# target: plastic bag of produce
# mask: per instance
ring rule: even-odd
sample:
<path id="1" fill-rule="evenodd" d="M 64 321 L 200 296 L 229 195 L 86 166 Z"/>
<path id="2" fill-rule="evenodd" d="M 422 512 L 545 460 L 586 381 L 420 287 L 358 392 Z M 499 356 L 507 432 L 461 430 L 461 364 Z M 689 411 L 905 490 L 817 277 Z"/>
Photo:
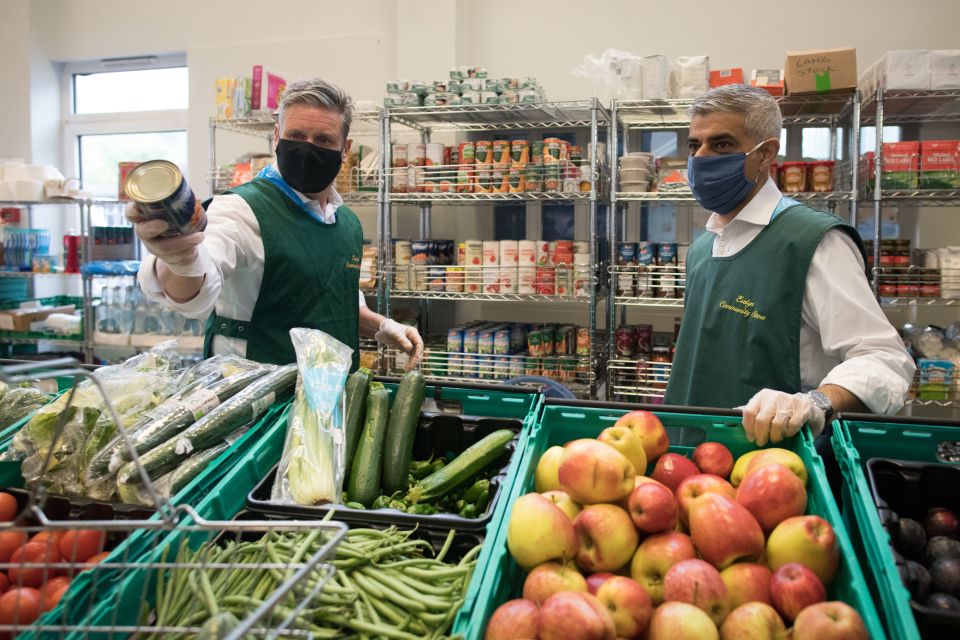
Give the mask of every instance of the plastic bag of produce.
<path id="1" fill-rule="evenodd" d="M 299 371 L 293 407 L 289 414 L 286 441 L 271 495 L 273 501 L 310 505 L 340 501 L 342 491 L 346 452 L 344 425 L 344 386 L 351 364 L 352 349 L 321 331 L 305 329 L 293 329 L 289 332 L 296 351 Z"/>
<path id="2" fill-rule="evenodd" d="M 4 384 L 5 392 L 0 400 L 0 429 L 6 428 L 14 424 L 36 410 L 51 402 L 51 396 L 33 387 L 17 387 L 8 390 Z"/>

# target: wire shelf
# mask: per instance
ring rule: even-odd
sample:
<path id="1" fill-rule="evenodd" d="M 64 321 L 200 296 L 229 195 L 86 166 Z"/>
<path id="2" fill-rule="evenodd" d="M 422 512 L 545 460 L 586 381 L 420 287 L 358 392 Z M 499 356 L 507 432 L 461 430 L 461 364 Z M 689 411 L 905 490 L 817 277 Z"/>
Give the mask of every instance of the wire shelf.
<path id="1" fill-rule="evenodd" d="M 617 192 L 614 199 L 619 202 L 679 203 L 699 206 L 691 192 L 687 191 L 680 192 Z M 855 195 L 850 192 L 804 192 L 802 193 L 786 193 L 785 196 L 798 201 L 814 204 L 821 203 L 850 202 Z"/>
<path id="2" fill-rule="evenodd" d="M 671 362 L 654 362 L 646 358 L 618 358 L 610 358 L 607 365 L 608 381 L 613 396 L 618 399 L 643 399 L 647 401 L 662 398 L 666 388 L 672 366 Z"/>
<path id="3" fill-rule="evenodd" d="M 60 338 L 42 337 L 9 337 L 5 336 L 0 333 L 0 343 L 7 344 L 19 344 L 24 345 L 29 344 L 48 343 L 54 346 L 70 347 L 80 349 L 87 345 L 82 336 L 76 338 L 58 337 Z"/>
<path id="4" fill-rule="evenodd" d="M 267 113 L 260 115 L 243 118 L 223 119 L 210 118 L 210 123 L 219 130 L 272 139 L 274 128 L 278 121 L 276 115 Z"/>
<path id="5" fill-rule="evenodd" d="M 900 124 L 930 122 L 960 121 L 960 89 L 949 89 L 947 90 L 884 90 L 882 95 L 884 124 Z M 868 125 L 875 124 L 879 97 L 879 91 L 864 98 L 861 108 L 861 122 Z"/>
<path id="6" fill-rule="evenodd" d="M 590 304 L 590 285 L 596 286 L 599 281 L 595 270 L 588 265 L 566 265 L 558 267 L 515 266 L 505 265 L 492 266 L 418 265 L 403 265 L 385 268 L 392 279 L 390 294 L 392 298 L 417 299 L 467 300 L 510 302 L 556 302 Z"/>
<path id="7" fill-rule="evenodd" d="M 913 406 L 960 407 L 960 376 L 955 368 L 946 378 L 941 376 L 942 372 L 937 373 L 927 369 L 926 373 L 918 368 L 910 389 L 907 404 Z"/>
<path id="8" fill-rule="evenodd" d="M 903 268 L 882 267 L 874 270 L 881 305 L 889 308 L 904 307 L 949 306 L 960 305 L 960 269 L 944 268 L 929 269 L 911 266 Z"/>
<path id="9" fill-rule="evenodd" d="M 902 206 L 937 206 L 941 207 L 960 206 L 960 190 L 921 190 L 881 190 L 881 200 L 888 204 Z M 868 193 L 865 199 L 872 199 L 873 193 Z"/>
<path id="10" fill-rule="evenodd" d="M 447 193 L 391 193 L 389 197 L 394 204 L 406 204 L 435 203 L 452 204 L 476 204 L 506 202 L 570 202 L 581 203 L 590 201 L 590 192 L 534 192 L 512 193 L 461 193 L 449 192 Z"/>
<path id="11" fill-rule="evenodd" d="M 59 278 L 73 278 L 81 275 L 81 273 L 49 272 L 39 272 L 27 271 L 23 272 L 11 271 L 0 271 L 0 278 L 13 278 L 17 279 L 39 277 L 50 278 L 48 277 Z"/>
<path id="12" fill-rule="evenodd" d="M 402 107 L 388 108 L 387 112 L 391 120 L 418 129 L 430 128 L 435 131 L 480 131 L 561 128 L 579 128 L 591 126 L 595 112 L 599 125 L 605 125 L 609 120 L 609 113 L 595 100 L 560 102 L 465 105 L 454 105 L 435 107 Z"/>
<path id="13" fill-rule="evenodd" d="M 686 278 L 684 265 L 631 265 L 614 265 L 609 268 L 611 276 L 611 284 L 615 292 L 615 303 L 620 304 L 638 306 L 651 306 L 682 307 Z"/>

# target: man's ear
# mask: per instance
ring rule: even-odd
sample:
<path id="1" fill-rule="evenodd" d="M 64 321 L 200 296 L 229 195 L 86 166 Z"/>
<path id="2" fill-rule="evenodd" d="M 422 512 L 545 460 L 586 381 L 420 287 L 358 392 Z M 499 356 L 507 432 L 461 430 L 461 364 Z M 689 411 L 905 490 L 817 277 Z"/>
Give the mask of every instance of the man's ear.
<path id="1" fill-rule="evenodd" d="M 280 128 L 278 123 L 275 123 L 273 135 L 273 151 L 276 155 L 277 146 L 280 139 Z"/>
<path id="2" fill-rule="evenodd" d="M 344 163 L 348 160 L 352 146 L 352 139 L 347 138 L 342 154 Z"/>
<path id="3" fill-rule="evenodd" d="M 780 146 L 780 140 L 771 138 L 760 148 L 761 158 L 761 165 L 769 168 L 770 165 L 775 162 L 779 154 Z"/>

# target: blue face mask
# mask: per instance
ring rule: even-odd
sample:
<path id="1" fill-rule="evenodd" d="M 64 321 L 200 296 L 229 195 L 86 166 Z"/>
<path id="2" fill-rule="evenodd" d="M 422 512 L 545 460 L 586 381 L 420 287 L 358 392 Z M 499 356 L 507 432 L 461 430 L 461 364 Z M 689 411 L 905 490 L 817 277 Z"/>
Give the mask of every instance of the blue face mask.
<path id="1" fill-rule="evenodd" d="M 688 159 L 688 182 L 695 198 L 701 206 L 710 211 L 723 215 L 729 214 L 741 205 L 755 185 L 757 181 L 748 179 L 745 174 L 746 157 L 755 151 L 767 141 L 762 141 L 749 152 L 697 157 L 692 155 Z"/>

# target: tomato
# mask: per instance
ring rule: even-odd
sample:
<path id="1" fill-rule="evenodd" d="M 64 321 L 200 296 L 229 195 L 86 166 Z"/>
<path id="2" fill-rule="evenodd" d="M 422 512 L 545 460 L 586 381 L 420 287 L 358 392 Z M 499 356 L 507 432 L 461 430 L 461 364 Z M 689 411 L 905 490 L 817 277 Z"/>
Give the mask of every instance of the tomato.
<path id="1" fill-rule="evenodd" d="M 0 492 L 0 521 L 8 522 L 14 520 L 19 510 L 18 504 L 16 498 L 10 494 L 5 492 Z"/>
<path id="2" fill-rule="evenodd" d="M 106 532 L 94 530 L 69 530 L 61 539 L 59 545 L 60 553 L 65 560 L 71 562 L 84 561 L 103 551 L 106 540 Z"/>
<path id="3" fill-rule="evenodd" d="M 54 608 L 59 602 L 68 589 L 68 585 L 65 585 L 54 591 L 42 595 L 43 601 L 43 610 L 48 611 Z"/>
<path id="4" fill-rule="evenodd" d="M 70 584 L 72 580 L 68 577 L 64 576 L 60 576 L 49 579 L 39 590 L 46 596 Z"/>
<path id="5" fill-rule="evenodd" d="M 23 563 L 40 563 L 47 564 L 58 563 L 62 561 L 59 551 L 57 547 L 43 542 L 30 542 L 14 552 L 9 561 L 14 564 Z M 8 574 L 10 581 L 14 586 L 39 587 L 46 580 L 60 574 L 61 570 L 44 567 L 29 567 L 14 566 L 9 569 Z"/>
<path id="6" fill-rule="evenodd" d="M 0 624 L 11 625 L 27 625 L 36 620 L 42 612 L 43 599 L 41 593 L 36 589 L 28 587 L 11 589 L 0 596 Z"/>
<path id="7" fill-rule="evenodd" d="M 35 542 L 48 541 L 59 546 L 60 539 L 65 535 L 66 531 L 60 530 L 48 530 L 35 534 L 30 540 L 30 542 Z"/>
<path id="8" fill-rule="evenodd" d="M 4 531 L 0 533 L 0 562 L 8 562 L 15 551 L 27 543 L 28 537 L 26 533 L 22 531 Z"/>
<path id="9" fill-rule="evenodd" d="M 105 559 L 110 555 L 111 551 L 104 551 L 93 556 L 87 559 L 84 563 L 86 565 L 95 565 L 99 563 Z"/>

